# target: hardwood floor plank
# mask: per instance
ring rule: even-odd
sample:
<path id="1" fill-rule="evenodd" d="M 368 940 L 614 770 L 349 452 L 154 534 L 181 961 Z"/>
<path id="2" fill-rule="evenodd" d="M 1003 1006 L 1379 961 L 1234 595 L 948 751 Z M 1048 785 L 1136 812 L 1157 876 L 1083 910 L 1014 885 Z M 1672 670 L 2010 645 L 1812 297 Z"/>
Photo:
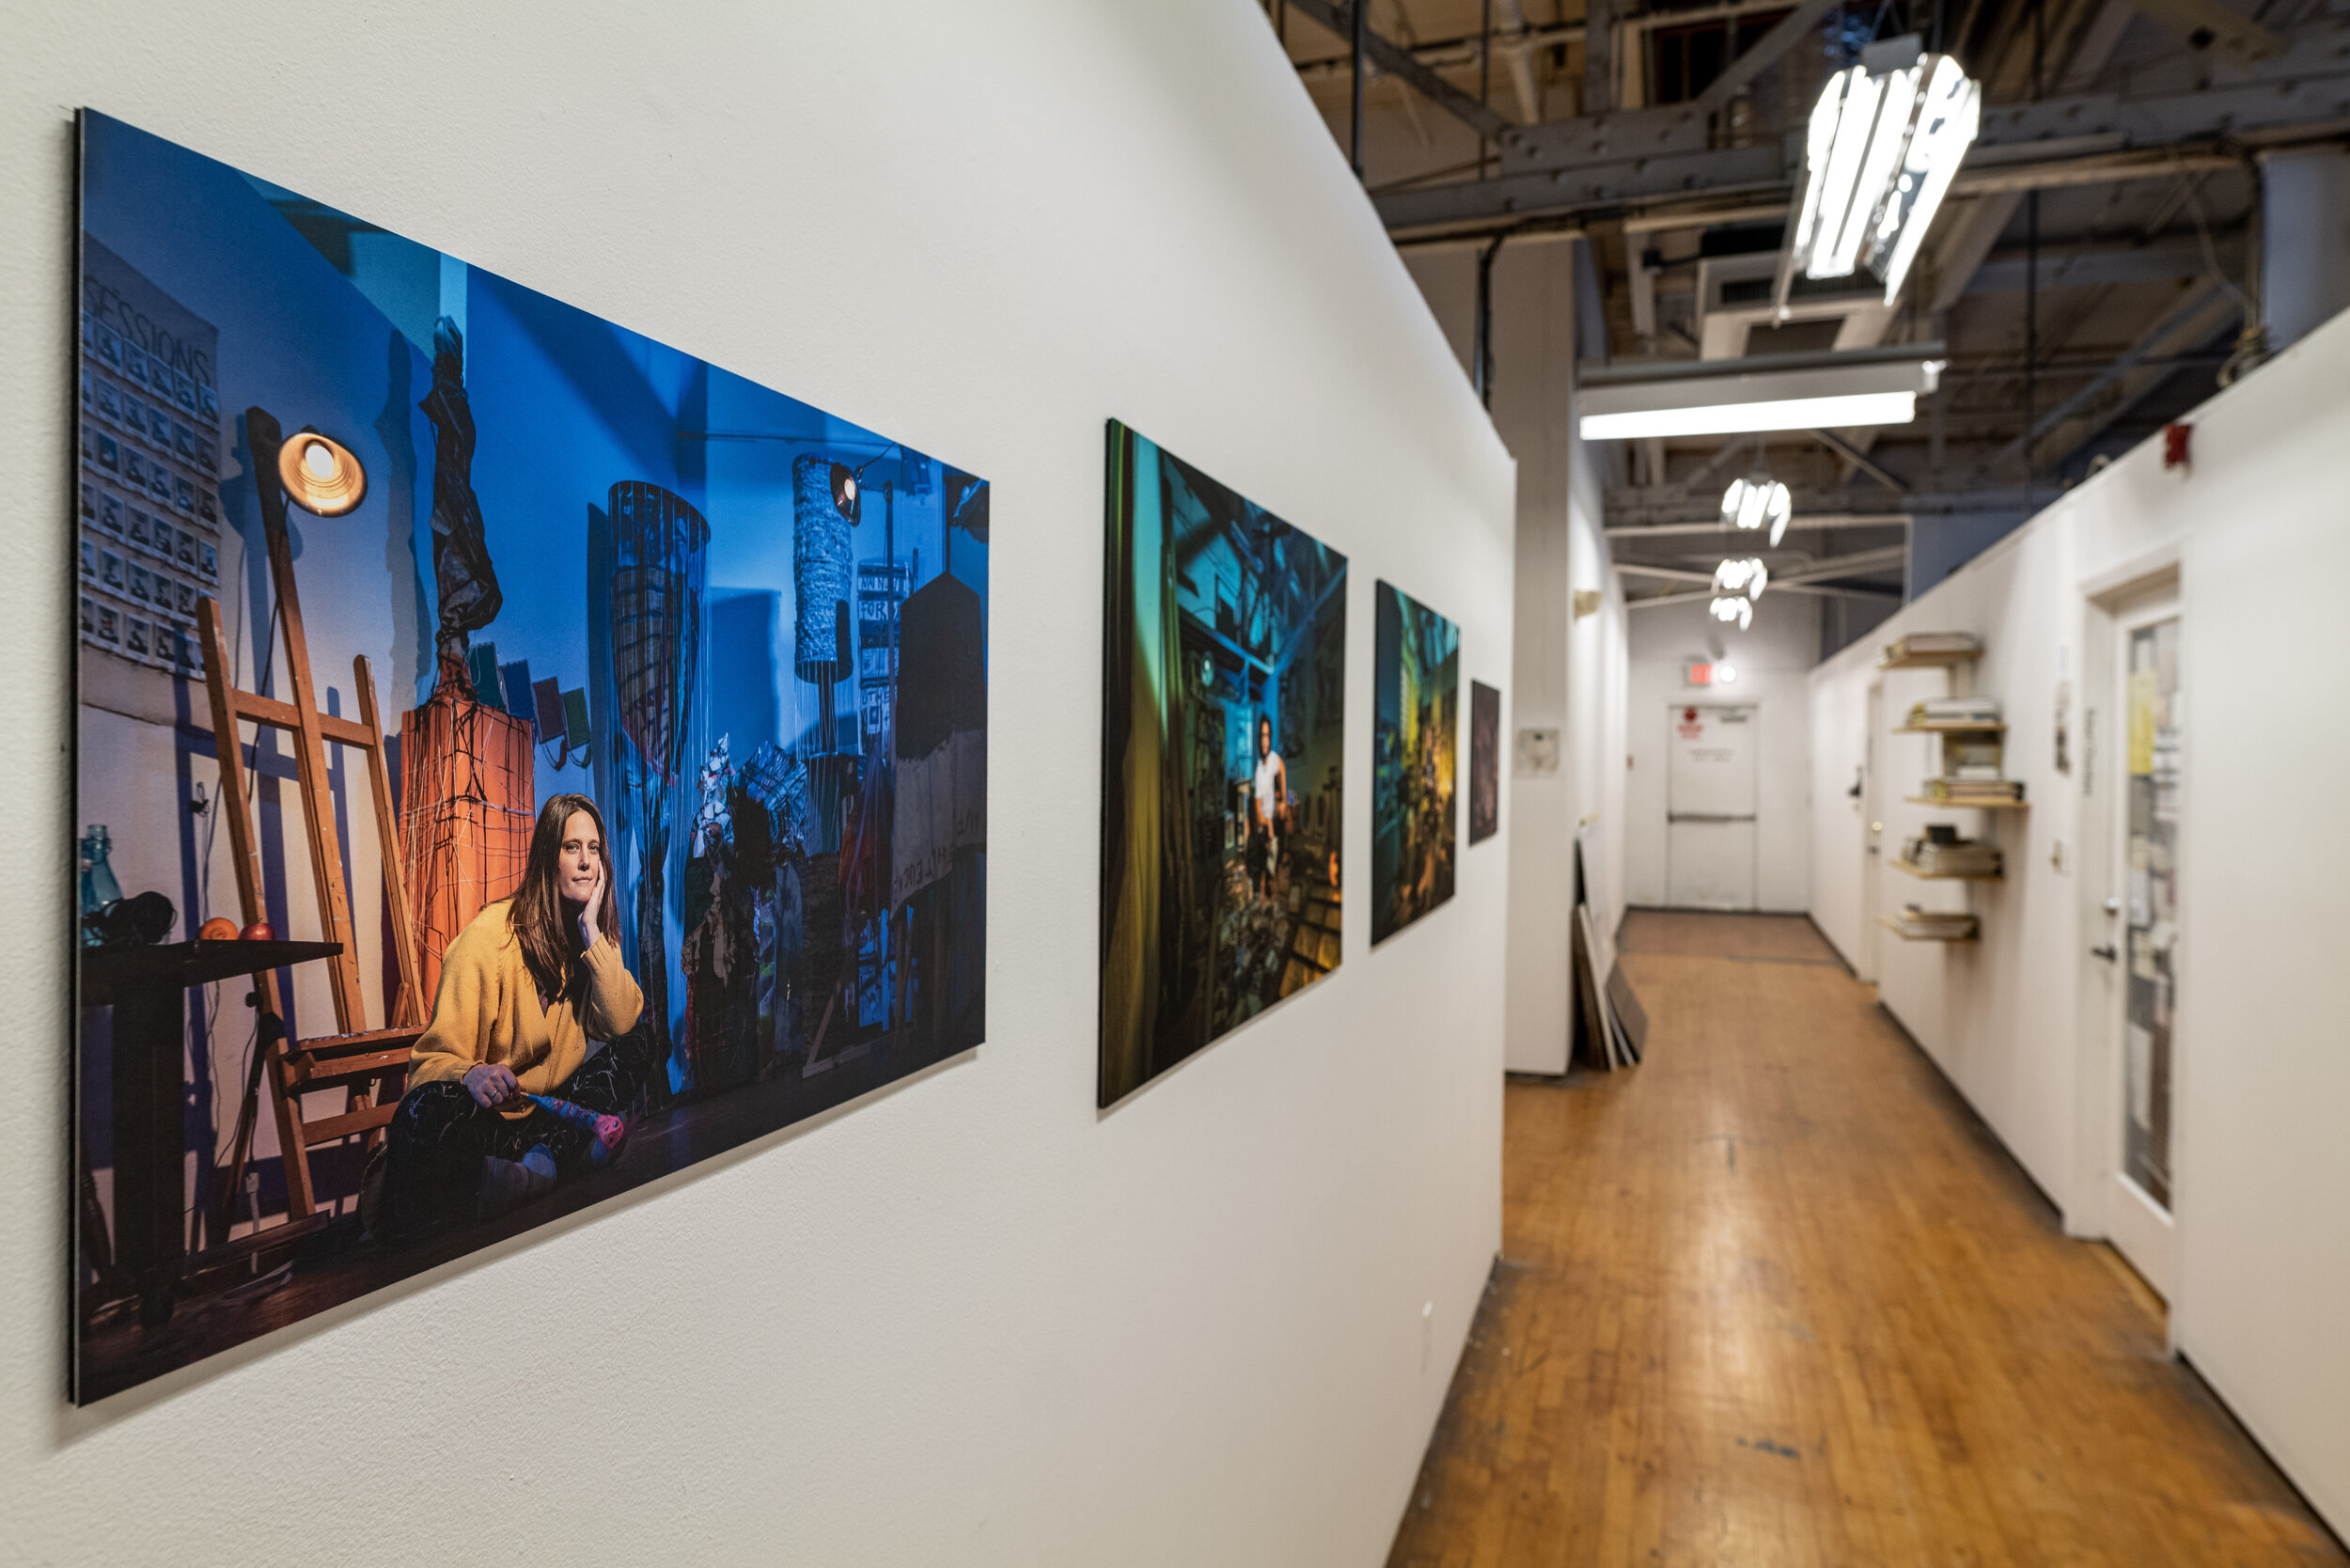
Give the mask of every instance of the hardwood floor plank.
<path id="1" fill-rule="evenodd" d="M 1390 1558 L 1391 1568 L 1614 1568 L 1621 1564 L 1853 1565 L 2350 1564 L 2341 1548 L 2190 1371 L 2168 1357 L 2160 1304 L 2107 1247 L 2067 1239 L 2044 1198 L 1802 918 L 1633 912 L 1619 947 L 1653 1025 L 1645 1065 L 1622 1074 L 1511 1082 L 1505 1102 L 1504 1249 Z"/>

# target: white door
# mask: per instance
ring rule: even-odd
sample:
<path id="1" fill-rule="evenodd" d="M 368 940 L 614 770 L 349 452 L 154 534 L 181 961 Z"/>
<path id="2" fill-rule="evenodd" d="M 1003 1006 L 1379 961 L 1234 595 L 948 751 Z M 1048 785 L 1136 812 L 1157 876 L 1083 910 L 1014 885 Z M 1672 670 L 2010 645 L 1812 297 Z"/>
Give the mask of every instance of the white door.
<path id="1" fill-rule="evenodd" d="M 1878 912 L 1882 904 L 1884 833 L 1882 788 L 1878 761 L 1880 727 L 1883 723 L 1883 684 L 1877 682 L 1868 688 L 1865 708 L 1865 727 L 1860 771 L 1853 785 L 1863 848 L 1857 950 L 1853 954 L 1856 978 L 1869 983 L 1877 980 Z"/>
<path id="2" fill-rule="evenodd" d="M 1671 906 L 1749 911 L 1756 905 L 1756 770 L 1757 708 L 1751 705 L 1706 706 L 1676 702 L 1669 708 L 1668 865 L 1668 902 Z"/>
<path id="3" fill-rule="evenodd" d="M 2106 949 L 2118 971 L 2113 988 L 2120 1112 L 2108 1202 L 2110 1239 L 2152 1287 L 2168 1300 L 2172 1289 L 2175 1248 L 2172 1088 L 2175 1073 L 2179 920 L 2179 809 L 2186 714 L 2180 694 L 2181 622 L 2175 599 L 2138 605 L 2117 618 L 2114 666 L 2119 682 L 2108 711 L 2119 713 L 2112 800 L 2111 941 Z"/>

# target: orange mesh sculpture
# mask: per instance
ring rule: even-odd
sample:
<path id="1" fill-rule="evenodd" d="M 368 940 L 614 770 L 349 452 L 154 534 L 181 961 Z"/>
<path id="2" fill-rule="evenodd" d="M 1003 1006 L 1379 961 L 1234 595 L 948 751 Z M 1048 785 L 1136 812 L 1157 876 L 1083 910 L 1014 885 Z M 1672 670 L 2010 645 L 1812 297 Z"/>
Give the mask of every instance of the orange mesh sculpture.
<path id="1" fill-rule="evenodd" d="M 534 734 L 530 722 L 478 702 L 461 663 L 445 660 L 433 698 L 406 714 L 401 729 L 401 840 L 418 947 L 417 975 L 429 1015 L 437 996 L 444 951 L 456 935 L 489 903 L 509 895 L 521 882 L 535 818 Z"/>

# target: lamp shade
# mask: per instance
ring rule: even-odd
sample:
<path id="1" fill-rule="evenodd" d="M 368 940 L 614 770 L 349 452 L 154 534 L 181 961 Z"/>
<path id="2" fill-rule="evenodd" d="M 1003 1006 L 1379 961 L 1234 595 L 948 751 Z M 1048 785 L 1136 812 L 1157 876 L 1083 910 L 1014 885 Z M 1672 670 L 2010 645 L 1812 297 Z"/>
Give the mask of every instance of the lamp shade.
<path id="1" fill-rule="evenodd" d="M 290 436 L 280 445 L 277 464 L 281 483 L 290 501 L 321 518 L 344 515 L 358 506 L 367 493 L 367 475 L 354 454 L 337 441 L 306 430 Z"/>

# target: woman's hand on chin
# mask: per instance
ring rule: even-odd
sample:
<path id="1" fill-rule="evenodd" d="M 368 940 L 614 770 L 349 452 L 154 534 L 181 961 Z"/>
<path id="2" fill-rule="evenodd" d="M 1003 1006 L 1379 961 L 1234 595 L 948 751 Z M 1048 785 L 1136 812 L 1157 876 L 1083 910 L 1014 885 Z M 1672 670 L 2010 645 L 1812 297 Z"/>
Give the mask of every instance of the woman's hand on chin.
<path id="1" fill-rule="evenodd" d="M 584 950 L 594 947 L 601 936 L 601 916 L 608 887 L 608 870 L 600 863 L 594 886 L 578 911 L 578 928 Z"/>
<path id="2" fill-rule="evenodd" d="M 502 1063 L 478 1063 L 466 1071 L 462 1083 L 480 1105 L 494 1110 L 502 1108 L 523 1096 L 518 1080 L 510 1069 Z"/>

